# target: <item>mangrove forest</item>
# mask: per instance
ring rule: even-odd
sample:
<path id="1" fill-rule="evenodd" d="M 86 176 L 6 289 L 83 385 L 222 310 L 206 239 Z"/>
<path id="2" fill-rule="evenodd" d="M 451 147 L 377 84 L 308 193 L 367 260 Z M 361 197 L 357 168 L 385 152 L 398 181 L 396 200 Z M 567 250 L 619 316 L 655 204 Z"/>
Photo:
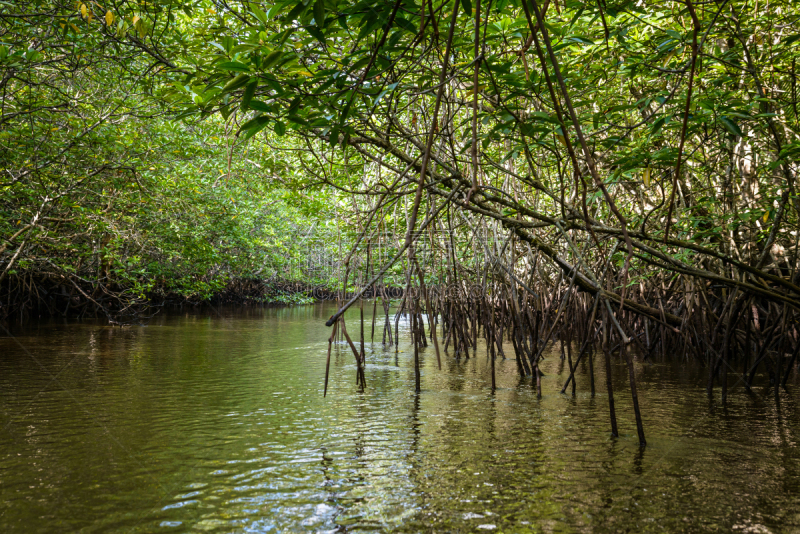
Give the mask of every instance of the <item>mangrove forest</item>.
<path id="1" fill-rule="evenodd" d="M 800 417 L 797 404 L 800 339 L 800 97 L 800 5 L 784 0 L 151 0 L 12 0 L 0 3 L 0 521 L 6 532 L 92 531 L 347 532 L 793 532 L 800 527 Z"/>

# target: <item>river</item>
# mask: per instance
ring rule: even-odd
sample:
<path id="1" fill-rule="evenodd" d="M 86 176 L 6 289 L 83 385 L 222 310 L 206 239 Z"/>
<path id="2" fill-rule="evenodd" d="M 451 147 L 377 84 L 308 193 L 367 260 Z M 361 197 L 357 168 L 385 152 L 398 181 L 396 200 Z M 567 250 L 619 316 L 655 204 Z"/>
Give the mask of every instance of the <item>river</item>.
<path id="1" fill-rule="evenodd" d="M 331 303 L 278 309 L 212 309 L 159 315 L 142 327 L 115 328 L 94 320 L 43 320 L 0 332 L 0 531 L 5 532 L 623 532 L 800 532 L 800 462 L 796 375 L 777 404 L 762 375 L 752 395 L 736 384 L 725 407 L 705 397 L 705 369 L 679 361 L 636 361 L 639 395 L 648 447 L 639 449 L 624 363 L 614 357 L 613 377 L 621 437 L 611 438 L 602 355 L 596 360 L 597 394 L 591 397 L 585 364 L 578 369 L 576 397 L 558 393 L 569 371 L 556 350 L 545 353 L 542 399 L 537 399 L 528 381 L 520 382 L 514 360 L 497 360 L 497 392 L 490 392 L 490 370 L 484 348 L 467 361 L 445 357 L 440 371 L 432 347 L 422 352 L 422 394 L 414 395 L 413 357 L 402 321 L 399 353 L 380 344 L 380 325 L 371 344 L 367 326 L 367 389 L 358 392 L 354 357 L 345 345 L 334 346 L 328 397 L 322 395 Z M 357 337 L 356 313 L 348 312 L 349 332 Z"/>

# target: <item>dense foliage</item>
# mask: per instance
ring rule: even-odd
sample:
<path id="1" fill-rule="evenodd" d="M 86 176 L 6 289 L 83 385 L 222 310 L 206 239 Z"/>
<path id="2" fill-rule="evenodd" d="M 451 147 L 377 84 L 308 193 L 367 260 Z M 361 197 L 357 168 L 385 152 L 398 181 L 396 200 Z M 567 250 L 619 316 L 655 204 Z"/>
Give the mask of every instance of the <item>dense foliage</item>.
<path id="1" fill-rule="evenodd" d="M 282 146 L 306 149 L 298 156 L 308 180 L 359 193 L 373 212 L 386 215 L 392 204 L 416 192 L 407 223 L 416 229 L 418 210 L 432 210 L 436 200 L 464 188 L 454 199 L 468 213 L 458 242 L 480 252 L 474 240 L 484 220 L 498 221 L 565 271 L 580 262 L 579 286 L 596 291 L 605 255 L 615 246 L 622 273 L 623 286 L 647 276 L 647 264 L 670 276 L 678 272 L 781 302 L 794 302 L 800 293 L 796 283 L 798 203 L 795 183 L 798 121 L 796 110 L 797 11 L 791 2 L 756 4 L 745 2 L 582 3 L 492 2 L 370 2 L 338 3 L 321 0 L 306 3 L 219 5 L 189 12 L 183 19 L 186 34 L 203 34 L 208 42 L 192 41 L 177 60 L 175 82 L 161 94 L 168 100 L 185 106 L 184 116 L 234 115 L 243 137 L 260 143 L 260 131 L 285 139 Z M 595 244 L 581 259 L 566 235 Z M 353 172 L 354 161 L 372 171 Z M 593 275 L 584 271 L 600 261 Z M 447 238 L 430 239 L 446 246 Z"/>
<path id="2" fill-rule="evenodd" d="M 275 175 L 282 166 L 266 146 L 244 145 L 234 136 L 235 128 L 221 117 L 183 123 L 174 120 L 175 113 L 153 94 L 165 82 L 159 73 L 168 65 L 155 60 L 143 44 L 145 22 L 125 6 L 105 12 L 68 2 L 29 2 L 3 6 L 0 18 L 0 84 L 2 91 L 0 158 L 4 175 L 0 184 L 1 284 L 4 304 L 0 317 L 32 303 L 31 294 L 56 307 L 49 312 L 66 312 L 71 302 L 104 303 L 118 310 L 151 297 L 174 295 L 198 301 L 212 297 L 236 278 L 257 278 L 263 281 L 307 279 L 302 268 L 311 244 L 336 235 L 335 225 L 314 223 L 325 206 L 303 202 Z M 176 39 L 171 15 L 147 28 L 160 34 L 159 46 L 167 46 Z M 43 296 L 54 291 L 66 296 L 56 302 Z"/>
<path id="3" fill-rule="evenodd" d="M 682 320 L 646 300 L 651 287 L 679 282 L 686 296 L 698 288 L 736 288 L 744 294 L 795 306 L 798 298 L 797 244 L 800 210 L 795 181 L 799 151 L 797 103 L 798 9 L 792 2 L 691 2 L 460 0 L 226 2 L 222 0 L 90 3 L 41 0 L 2 9 L 3 168 L 3 278 L 32 269 L 122 281 L 138 291 L 160 284 L 207 295 L 219 288 L 217 275 L 250 277 L 282 262 L 284 251 L 314 222 L 363 235 L 360 244 L 397 251 L 405 240 L 413 264 L 415 235 L 427 235 L 421 270 L 441 282 L 460 265 L 466 277 L 492 260 L 527 278 L 536 264 L 547 281 L 554 271 L 573 273 L 580 288 L 624 302 L 626 287 L 639 288 L 626 306 L 676 326 Z"/>

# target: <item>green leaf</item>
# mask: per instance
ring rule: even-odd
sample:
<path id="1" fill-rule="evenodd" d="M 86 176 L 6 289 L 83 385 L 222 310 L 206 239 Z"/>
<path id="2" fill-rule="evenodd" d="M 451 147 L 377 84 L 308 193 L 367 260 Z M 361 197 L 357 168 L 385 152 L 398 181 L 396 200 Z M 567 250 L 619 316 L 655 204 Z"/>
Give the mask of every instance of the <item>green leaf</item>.
<path id="1" fill-rule="evenodd" d="M 287 86 L 291 89 L 291 86 L 287 84 L 283 87 L 277 80 L 269 78 L 263 78 L 263 80 L 274 92 L 276 96 L 282 96 L 285 92 L 284 88 Z"/>
<path id="2" fill-rule="evenodd" d="M 223 88 L 222 93 L 224 94 L 235 90 L 247 84 L 251 77 L 245 74 L 240 74 L 226 84 Z"/>
<path id="3" fill-rule="evenodd" d="M 307 6 L 304 2 L 298 1 L 294 8 L 289 12 L 286 18 L 289 21 L 293 21 L 299 19 L 302 13 L 306 10 Z"/>
<path id="4" fill-rule="evenodd" d="M 277 121 L 274 128 L 277 135 L 282 136 L 285 134 L 285 125 L 282 121 Z"/>
<path id="5" fill-rule="evenodd" d="M 583 13 L 585 8 L 580 6 L 580 10 L 579 8 L 576 13 L 570 21 L 568 25 L 570 27 L 572 26 Z"/>
<path id="6" fill-rule="evenodd" d="M 322 28 L 324 26 L 325 16 L 325 11 L 324 0 L 315 0 L 313 8 L 315 24 L 318 28 Z"/>
<path id="7" fill-rule="evenodd" d="M 395 47 L 403 36 L 403 30 L 396 30 L 392 35 L 387 42 L 386 47 L 387 49 L 391 49 Z"/>
<path id="8" fill-rule="evenodd" d="M 364 67 L 370 62 L 371 58 L 370 56 L 365 56 L 360 59 L 354 64 L 353 64 L 351 68 L 351 72 L 358 70 Z"/>
<path id="9" fill-rule="evenodd" d="M 461 4 L 465 12 L 468 16 L 471 16 L 473 12 L 472 9 L 471 0 L 461 0 Z"/>
<path id="10" fill-rule="evenodd" d="M 306 30 L 318 41 L 324 46 L 326 40 L 324 35 L 322 31 L 318 27 L 314 26 L 306 26 Z"/>
<path id="11" fill-rule="evenodd" d="M 570 38 L 570 39 L 574 42 L 582 44 L 594 45 L 594 42 L 588 38 L 583 36 L 574 36 Z"/>
<path id="12" fill-rule="evenodd" d="M 520 123 L 519 128 L 522 134 L 528 137 L 534 138 L 536 133 L 545 133 L 551 130 L 548 128 L 527 123 Z"/>
<path id="13" fill-rule="evenodd" d="M 253 124 L 250 124 L 248 128 L 245 130 L 245 134 L 244 138 L 245 140 L 250 138 L 260 131 L 266 127 L 270 120 L 266 117 L 261 116 L 254 119 Z"/>
<path id="14" fill-rule="evenodd" d="M 743 137 L 743 133 L 739 127 L 735 122 L 730 119 L 726 117 L 720 117 L 720 121 L 727 130 L 736 136 Z"/>
<path id="15" fill-rule="evenodd" d="M 387 94 L 391 93 L 398 86 L 399 82 L 388 85 L 389 86 L 380 93 L 373 103 L 372 108 L 373 110 L 377 106 L 383 97 Z"/>
<path id="16" fill-rule="evenodd" d="M 273 111 L 271 107 L 267 104 L 261 101 L 255 100 L 249 101 L 249 108 L 257 111 L 264 112 L 268 113 Z"/>
<path id="17" fill-rule="evenodd" d="M 529 113 L 529 117 L 532 118 L 551 123 L 557 124 L 557 119 L 548 114 L 544 112 L 539 112 L 537 111 Z"/>
<path id="18" fill-rule="evenodd" d="M 241 125 L 240 130 L 241 131 L 249 130 L 256 127 L 261 124 L 268 122 L 269 118 L 264 116 L 259 115 L 259 116 L 253 118 L 247 121 Z"/>
<path id="19" fill-rule="evenodd" d="M 262 63 L 262 68 L 265 70 L 270 68 L 277 63 L 279 59 L 281 59 L 283 52 L 280 50 L 275 50 L 268 54 L 264 59 Z"/>
<path id="20" fill-rule="evenodd" d="M 242 72 L 249 72 L 250 68 L 246 65 L 240 62 L 231 61 L 229 62 L 224 62 L 219 64 L 218 67 L 225 70 L 229 71 Z"/>
<path id="21" fill-rule="evenodd" d="M 655 135 L 660 132 L 661 128 L 662 128 L 666 121 L 666 116 L 661 116 L 663 117 L 658 118 L 653 124 L 651 128 L 651 135 Z"/>
<path id="22" fill-rule="evenodd" d="M 255 93 L 258 84 L 255 79 L 246 86 L 241 104 L 240 109 L 243 110 L 247 109 Z"/>
<path id="23" fill-rule="evenodd" d="M 790 45 L 799 40 L 800 40 L 800 34 L 796 34 L 785 37 L 783 40 L 782 38 L 782 43 L 786 45 Z"/>
<path id="24" fill-rule="evenodd" d="M 714 109 L 713 103 L 706 100 L 702 100 L 698 101 L 698 106 L 709 111 L 713 111 Z"/>
<path id="25" fill-rule="evenodd" d="M 254 2 L 249 5 L 251 11 L 262 24 L 266 25 L 268 20 L 266 13 L 259 8 Z"/>
<path id="26" fill-rule="evenodd" d="M 381 23 L 373 10 L 362 21 L 361 25 L 361 29 L 356 40 L 359 41 L 365 37 L 376 27 Z"/>
<path id="27" fill-rule="evenodd" d="M 418 29 L 414 23 L 402 17 L 397 16 L 394 21 L 394 26 L 401 28 L 407 31 L 412 34 L 418 34 Z M 391 39 L 395 39 L 395 35 L 398 34 L 393 34 L 390 40 L 390 46 L 395 46 L 391 43 Z M 396 45 L 396 39 L 395 42 Z"/>

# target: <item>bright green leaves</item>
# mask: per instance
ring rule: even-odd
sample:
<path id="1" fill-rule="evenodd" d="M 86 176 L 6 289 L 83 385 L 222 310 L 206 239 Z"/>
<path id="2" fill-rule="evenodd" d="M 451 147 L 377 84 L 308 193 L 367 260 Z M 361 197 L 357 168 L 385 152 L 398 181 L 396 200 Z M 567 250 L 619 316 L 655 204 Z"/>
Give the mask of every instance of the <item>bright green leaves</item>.
<path id="1" fill-rule="evenodd" d="M 98 256 L 91 243 L 105 243 L 98 257 L 112 265 L 110 283 L 153 284 L 154 279 L 171 281 L 159 290 L 181 289 L 187 295 L 206 295 L 224 281 L 224 274 L 270 273 L 298 251 L 289 238 L 294 225 L 310 226 L 263 177 L 277 171 L 290 180 L 293 173 L 286 159 L 256 143 L 255 134 L 282 135 L 297 128 L 320 124 L 316 109 L 324 105 L 327 95 L 299 101 L 290 117 L 286 109 L 289 101 L 313 85 L 321 88 L 327 79 L 314 77 L 320 68 L 319 47 L 299 26 L 290 28 L 278 18 L 278 6 L 265 12 L 256 1 L 233 13 L 220 4 L 154 2 L 119 3 L 111 16 L 97 3 L 84 2 L 86 15 L 80 20 L 80 3 L 5 2 L 0 66 L 13 74 L 4 80 L 4 122 L 0 134 L 3 169 L 19 177 L 4 191 L 0 235 L 7 237 L 41 208 L 58 223 L 41 219 L 38 224 L 49 243 L 32 236 L 17 264 L 27 267 L 31 263 L 26 250 L 89 278 L 96 276 Z M 230 139 L 232 123 L 242 126 L 239 139 Z M 48 191 L 64 192 L 55 202 L 42 196 Z M 193 124 L 187 129 L 176 118 L 180 111 Z M 27 174 L 36 169 L 35 182 Z M 271 233 L 281 234 L 282 245 Z"/>
<path id="2" fill-rule="evenodd" d="M 250 76 L 245 74 L 239 74 L 228 82 L 222 89 L 222 94 L 231 92 L 244 86 L 250 81 Z"/>
<path id="3" fill-rule="evenodd" d="M 622 210 L 639 210 L 639 199 L 626 198 L 623 189 L 633 183 L 647 205 L 658 205 L 657 185 L 671 184 L 664 174 L 676 165 L 678 145 L 684 142 L 682 179 L 691 190 L 696 176 L 719 176 L 715 161 L 726 160 L 732 136 L 753 145 L 758 175 L 775 162 L 767 120 L 777 121 L 786 132 L 800 130 L 791 103 L 796 76 L 797 30 L 791 25 L 768 39 L 770 21 L 763 15 L 746 12 L 741 24 L 742 40 L 737 37 L 726 10 L 717 17 L 719 6 L 709 4 L 699 10 L 703 34 L 702 61 L 695 70 L 686 133 L 682 129 L 687 99 L 692 36 L 690 21 L 681 4 L 668 8 L 633 2 L 589 4 L 575 0 L 550 5 L 545 21 L 566 88 L 562 91 L 549 58 L 544 61 L 566 124 L 562 132 L 520 1 L 502 0 L 482 9 L 486 38 L 481 50 L 485 52 L 478 75 L 478 139 L 483 157 L 505 163 L 521 175 L 529 157 L 547 182 L 553 184 L 570 175 L 572 162 L 564 144 L 571 139 L 579 162 L 585 159 L 564 97 L 568 94 L 590 150 L 595 156 L 602 177 L 614 171 Z M 218 108 L 242 125 L 241 138 L 252 138 L 249 147 L 259 146 L 254 135 L 266 132 L 272 143 L 291 145 L 298 135 L 341 146 L 362 135 L 423 137 L 431 128 L 431 115 L 444 57 L 450 12 L 456 8 L 456 29 L 448 62 L 444 98 L 448 124 L 435 133 L 436 146 L 450 146 L 455 154 L 472 152 L 473 0 L 434 3 L 435 28 L 427 1 L 424 20 L 421 2 L 403 0 L 391 27 L 387 27 L 395 0 L 280 0 L 269 8 L 245 5 L 246 24 L 231 12 L 195 30 L 210 36 L 196 47 L 195 81 L 180 97 L 193 96 L 196 107 L 206 113 Z M 760 100 L 743 46 L 754 56 L 766 99 Z M 734 9 L 747 9 L 738 1 Z"/>
<path id="4" fill-rule="evenodd" d="M 228 71 L 244 73 L 250 71 L 250 68 L 246 65 L 240 62 L 233 61 L 229 61 L 218 64 L 218 67 L 224 70 Z"/>
<path id="5" fill-rule="evenodd" d="M 261 22 L 264 27 L 266 27 L 268 23 L 268 18 L 266 13 L 260 8 L 256 2 L 250 2 L 248 6 L 252 14 Z"/>

